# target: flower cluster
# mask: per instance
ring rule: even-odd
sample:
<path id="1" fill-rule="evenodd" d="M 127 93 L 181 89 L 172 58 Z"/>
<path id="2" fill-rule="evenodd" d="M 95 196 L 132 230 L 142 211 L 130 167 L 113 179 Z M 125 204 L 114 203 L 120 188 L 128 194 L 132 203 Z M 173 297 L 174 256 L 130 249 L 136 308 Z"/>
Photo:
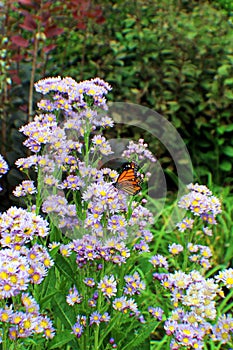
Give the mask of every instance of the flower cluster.
<path id="1" fill-rule="evenodd" d="M 21 208 L 11 207 L 6 212 L 1 214 L 0 219 L 0 231 L 1 237 L 0 242 L 3 247 L 7 247 L 12 248 L 15 250 L 19 250 L 27 243 L 33 240 L 34 237 L 46 237 L 49 232 L 49 223 L 40 216 L 32 212 L 29 212 Z"/>
<path id="2" fill-rule="evenodd" d="M 149 144 L 144 143 L 144 139 L 139 139 L 138 143 L 131 141 L 129 143 L 126 150 L 122 153 L 122 157 L 131 160 L 132 156 L 133 155 L 137 155 L 139 160 L 143 160 L 147 159 L 151 162 L 156 162 L 156 159 L 152 153 L 147 149 L 148 145 Z"/>
<path id="3" fill-rule="evenodd" d="M 215 277 L 217 281 L 222 283 L 226 288 L 231 289 L 233 288 L 233 269 L 231 268 L 229 268 L 222 271 L 216 276 Z"/>
<path id="4" fill-rule="evenodd" d="M 35 194 L 37 191 L 36 186 L 35 188 L 34 183 L 33 181 L 25 180 L 26 181 L 22 181 L 22 183 L 16 187 L 14 191 L 13 192 L 14 196 L 19 197 L 27 196 L 28 195 Z"/>
<path id="5" fill-rule="evenodd" d="M 187 210 L 194 214 L 194 216 L 199 216 L 205 222 L 212 224 L 216 224 L 216 220 L 215 218 L 217 214 L 221 213 L 221 204 L 218 198 L 212 195 L 212 193 L 206 186 L 202 185 L 195 184 L 191 184 L 186 187 L 190 190 L 189 194 L 183 196 L 179 201 L 178 206 Z M 187 228 L 190 228 L 190 222 L 192 225 L 192 221 L 187 223 L 187 219 L 186 221 L 178 225 L 179 229 L 183 231 Z"/>
<path id="6" fill-rule="evenodd" d="M 146 286 L 145 284 L 141 279 L 137 271 L 132 275 L 126 275 L 124 278 L 126 284 L 124 288 L 124 294 L 129 295 L 140 294 L 142 290 L 145 290 Z"/>
<path id="7" fill-rule="evenodd" d="M 9 329 L 9 338 L 12 340 L 16 340 L 20 338 L 26 338 L 31 336 L 34 334 L 42 334 L 45 338 L 50 339 L 54 337 L 55 333 L 51 320 L 46 316 L 40 314 L 40 308 L 38 304 L 32 296 L 27 293 L 23 293 L 21 297 L 21 301 L 22 305 L 18 306 L 19 310 L 6 307 L 0 309 L 0 321 L 8 325 Z"/>
<path id="8" fill-rule="evenodd" d="M 88 107 L 88 100 L 86 97 L 92 98 L 94 105 L 105 109 L 107 108 L 106 104 L 106 100 L 104 96 L 111 90 L 111 86 L 107 83 L 99 78 L 94 78 L 89 81 L 85 81 L 78 83 L 73 79 L 69 77 L 63 78 L 58 77 L 54 78 L 48 78 L 38 81 L 35 85 L 36 91 L 43 94 L 47 94 L 54 91 L 54 102 L 49 105 L 51 111 L 54 110 L 72 111 L 72 106 L 82 107 L 83 108 Z M 39 105 L 40 109 L 48 109 L 48 105 L 45 106 L 44 107 L 42 101 Z"/>
<path id="9" fill-rule="evenodd" d="M 216 307 L 216 300 L 218 295 L 221 294 L 221 290 L 213 279 L 206 279 L 197 271 L 194 270 L 187 274 L 181 271 L 177 271 L 168 274 L 163 277 L 162 283 L 164 287 L 170 290 L 171 294 L 171 299 L 175 308 L 165 323 L 164 327 L 168 335 L 172 335 L 177 346 L 177 348 L 184 346 L 196 349 L 202 348 L 204 341 L 204 337 L 213 329 L 210 321 L 215 320 L 217 314 Z M 171 348 L 175 349 L 174 342 Z"/>

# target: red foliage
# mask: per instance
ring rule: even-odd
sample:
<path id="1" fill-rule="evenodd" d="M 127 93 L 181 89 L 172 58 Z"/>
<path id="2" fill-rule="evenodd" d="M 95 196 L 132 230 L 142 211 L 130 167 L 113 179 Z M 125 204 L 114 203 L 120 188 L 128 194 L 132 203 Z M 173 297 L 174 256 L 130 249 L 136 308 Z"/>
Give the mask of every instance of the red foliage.
<path id="1" fill-rule="evenodd" d="M 29 46 L 29 41 L 23 38 L 22 36 L 18 35 L 13 35 L 15 36 L 11 36 L 11 42 L 17 45 L 17 46 L 25 48 Z"/>
<path id="2" fill-rule="evenodd" d="M 20 24 L 20 27 L 26 30 L 34 32 L 33 31 L 37 28 L 37 24 L 33 18 L 33 16 L 29 14 L 27 14 L 24 19 L 24 20 L 23 24 Z"/>
<path id="3" fill-rule="evenodd" d="M 54 49 L 57 45 L 55 44 L 50 44 L 50 45 L 43 47 L 42 51 L 46 53 L 48 53 Z"/>
<path id="4" fill-rule="evenodd" d="M 45 28 L 44 32 L 47 38 L 51 38 L 58 35 L 63 33 L 64 31 L 64 29 L 63 28 L 59 28 L 55 25 L 51 25 L 53 26 L 50 26 L 46 28 Z"/>

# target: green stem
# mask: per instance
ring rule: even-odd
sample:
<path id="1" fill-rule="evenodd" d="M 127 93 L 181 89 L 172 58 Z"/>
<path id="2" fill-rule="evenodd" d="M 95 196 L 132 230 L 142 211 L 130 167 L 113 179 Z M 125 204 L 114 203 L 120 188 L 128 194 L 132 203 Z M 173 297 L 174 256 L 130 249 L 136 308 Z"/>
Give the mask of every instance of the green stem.
<path id="1" fill-rule="evenodd" d="M 99 344 L 98 346 L 99 342 L 99 326 L 96 325 L 94 332 L 94 350 L 99 350 Z"/>
<path id="2" fill-rule="evenodd" d="M 227 304 L 230 299 L 231 299 L 233 295 L 233 291 L 232 289 L 229 293 L 224 299 L 220 305 L 220 306 L 218 310 L 221 315 L 222 311 Z"/>

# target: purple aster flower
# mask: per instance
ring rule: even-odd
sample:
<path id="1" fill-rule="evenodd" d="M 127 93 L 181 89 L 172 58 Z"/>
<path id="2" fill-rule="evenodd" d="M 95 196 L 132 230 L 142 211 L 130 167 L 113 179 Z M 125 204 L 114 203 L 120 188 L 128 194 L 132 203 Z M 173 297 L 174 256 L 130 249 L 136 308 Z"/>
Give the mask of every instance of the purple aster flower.
<path id="1" fill-rule="evenodd" d="M 74 175 L 69 175 L 63 182 L 61 188 L 66 188 L 70 189 L 74 191 L 74 190 L 78 190 L 81 189 L 79 188 L 84 186 L 84 183 L 78 176 Z"/>
<path id="2" fill-rule="evenodd" d="M 132 275 L 128 275 L 124 277 L 126 284 L 124 288 L 124 294 L 129 295 L 140 294 L 141 292 L 141 290 L 145 290 L 145 283 L 141 281 L 139 274 L 136 272 Z"/>
<path id="3" fill-rule="evenodd" d="M 212 233 L 212 229 L 211 229 L 207 227 L 203 227 L 203 229 L 202 229 L 205 235 L 208 236 L 212 236 L 213 234 Z"/>
<path id="4" fill-rule="evenodd" d="M 182 197 L 178 204 L 182 208 L 186 208 L 184 209 L 189 210 L 196 216 L 200 216 L 204 222 L 205 221 L 211 224 L 216 224 L 215 216 L 221 212 L 221 204 L 218 198 L 212 195 L 212 192 L 205 186 L 201 186 L 197 184 L 191 184 L 187 186 L 190 191 L 190 193 Z"/>
<path id="5" fill-rule="evenodd" d="M 95 286 L 95 282 L 93 278 L 88 278 L 90 277 L 86 278 L 85 278 L 83 282 L 88 286 L 90 287 L 94 287 Z"/>
<path id="6" fill-rule="evenodd" d="M 91 149 L 91 152 L 95 152 L 98 151 L 102 154 L 106 156 L 107 155 L 109 155 L 113 153 L 111 150 L 111 147 L 109 143 L 106 139 L 106 138 L 100 135 L 95 135 L 92 140 L 93 146 Z"/>
<path id="7" fill-rule="evenodd" d="M 28 289 L 29 279 L 29 264 L 25 256 L 21 256 L 20 252 L 14 251 L 10 249 L 2 249 L 0 252 L 0 298 L 9 298 L 18 294 L 22 291 Z"/>
<path id="8" fill-rule="evenodd" d="M 72 329 L 72 333 L 73 333 L 79 338 L 80 338 L 84 330 L 83 326 L 78 322 L 77 322 L 73 325 Z"/>
<path id="9" fill-rule="evenodd" d="M 88 299 L 88 304 L 91 308 L 95 308 L 96 306 L 96 300 L 92 298 L 90 299 Z"/>
<path id="10" fill-rule="evenodd" d="M 187 229 L 191 229 L 193 228 L 193 224 L 194 220 L 186 217 L 187 218 L 184 218 L 181 222 L 176 225 L 177 226 L 179 231 L 182 232 L 183 232 Z"/>
<path id="11" fill-rule="evenodd" d="M 46 221 L 40 216 L 32 212 L 28 212 L 22 208 L 11 207 L 5 212 L 1 216 L 0 226 L 1 242 L 2 246 L 12 247 L 16 244 L 22 246 L 26 243 L 32 240 L 35 236 L 39 236 L 44 237 L 48 235 L 49 231 L 48 222 Z"/>
<path id="12" fill-rule="evenodd" d="M 110 321 L 111 318 L 109 314 L 107 313 L 109 312 L 105 312 L 101 317 L 101 322 L 106 322 L 106 323 Z"/>
<path id="13" fill-rule="evenodd" d="M 141 240 L 140 242 L 135 244 L 134 247 L 134 249 L 140 253 L 143 253 L 151 251 L 149 249 L 149 248 L 148 244 L 145 241 Z"/>
<path id="14" fill-rule="evenodd" d="M 145 142 L 144 144 L 144 139 L 139 139 L 138 143 L 136 143 L 132 141 L 130 141 L 128 147 L 127 145 L 127 149 L 123 152 L 122 157 L 131 160 L 133 154 L 133 157 L 136 153 L 139 159 L 139 160 L 143 160 L 147 159 L 151 162 L 156 162 L 156 159 L 151 152 L 147 149 L 148 146 Z"/>
<path id="15" fill-rule="evenodd" d="M 2 156 L 1 154 L 0 156 L 0 177 L 6 173 L 8 173 L 6 172 L 10 169 L 9 168 L 7 163 Z"/>
<path id="16" fill-rule="evenodd" d="M 157 266 L 166 268 L 167 270 L 168 268 L 168 264 L 167 260 L 164 256 L 157 254 L 157 255 L 150 257 L 152 258 L 148 261 L 155 267 L 157 267 Z"/>
<path id="17" fill-rule="evenodd" d="M 32 194 L 37 193 L 36 187 L 34 186 L 34 182 L 32 181 L 23 181 L 22 184 L 18 185 L 13 192 L 14 196 L 18 197 L 25 196 L 29 194 Z"/>
<path id="18" fill-rule="evenodd" d="M 215 278 L 218 282 L 222 282 L 224 286 L 225 286 L 229 289 L 232 289 L 233 287 L 233 270 L 231 267 L 220 272 L 219 273 Z"/>
<path id="19" fill-rule="evenodd" d="M 71 289 L 70 287 L 69 293 L 66 298 L 67 303 L 72 306 L 77 303 L 78 304 L 80 304 L 82 301 L 82 297 L 79 293 L 75 286 L 74 285 Z"/>
<path id="20" fill-rule="evenodd" d="M 212 329 L 214 341 L 215 340 L 221 341 L 222 344 L 226 344 L 227 342 L 231 341 L 233 328 L 233 319 L 230 315 L 226 315 L 224 314 L 218 318 L 216 325 L 214 325 Z"/>
<path id="21" fill-rule="evenodd" d="M 173 255 L 177 255 L 181 252 L 183 251 L 183 246 L 179 244 L 174 243 L 170 245 L 169 244 L 169 249 L 168 249 L 171 254 Z"/>
<path id="22" fill-rule="evenodd" d="M 68 245 L 61 244 L 59 249 L 62 256 L 69 257 L 71 255 L 72 251 L 68 243 Z"/>
<path id="23" fill-rule="evenodd" d="M 102 292 L 104 296 L 110 297 L 115 296 L 117 292 L 117 287 L 116 289 L 117 283 L 113 275 L 109 276 L 104 276 L 104 278 L 98 283 L 98 287 Z"/>
<path id="24" fill-rule="evenodd" d="M 177 321 L 169 319 L 167 320 L 166 320 L 164 324 L 164 328 L 165 330 L 167 335 L 171 335 L 174 334 L 174 333 L 178 327 L 179 326 Z"/>
<path id="25" fill-rule="evenodd" d="M 149 312 L 152 316 L 160 321 L 162 320 L 162 316 L 164 312 L 160 307 L 148 307 L 148 310 Z"/>
<path id="26" fill-rule="evenodd" d="M 27 158 L 19 158 L 15 163 L 16 165 L 20 170 L 32 168 L 30 167 L 37 165 L 38 161 L 38 157 L 36 155 L 32 155 L 34 156 L 31 156 Z"/>
<path id="27" fill-rule="evenodd" d="M 101 323 L 102 315 L 97 311 L 93 312 L 90 316 L 90 326 L 94 324 L 98 325 L 97 326 Z"/>
<path id="28" fill-rule="evenodd" d="M 168 276 L 168 280 L 170 283 L 172 285 L 177 288 L 182 289 L 187 289 L 188 286 L 192 283 L 192 279 L 190 275 L 188 274 L 186 274 L 182 271 L 177 271 L 173 274 L 169 274 Z"/>
<path id="29" fill-rule="evenodd" d="M 133 298 L 129 298 L 131 299 L 126 300 L 126 308 L 133 312 L 134 314 L 138 315 L 139 311 L 138 312 L 138 307 L 136 302 Z"/>
<path id="30" fill-rule="evenodd" d="M 199 246 L 197 245 L 191 244 L 193 243 L 188 243 L 187 247 L 190 252 L 194 253 L 198 252 L 199 248 Z"/>
<path id="31" fill-rule="evenodd" d="M 123 297 L 117 298 L 114 299 L 112 304 L 114 309 L 119 311 L 123 311 L 127 306 L 127 298 L 125 296 L 121 296 Z"/>
<path id="32" fill-rule="evenodd" d="M 114 232 L 115 231 L 119 231 L 123 229 L 126 225 L 126 221 L 124 217 L 125 216 L 119 215 L 114 215 L 110 217 L 108 221 L 108 228 L 109 230 Z"/>

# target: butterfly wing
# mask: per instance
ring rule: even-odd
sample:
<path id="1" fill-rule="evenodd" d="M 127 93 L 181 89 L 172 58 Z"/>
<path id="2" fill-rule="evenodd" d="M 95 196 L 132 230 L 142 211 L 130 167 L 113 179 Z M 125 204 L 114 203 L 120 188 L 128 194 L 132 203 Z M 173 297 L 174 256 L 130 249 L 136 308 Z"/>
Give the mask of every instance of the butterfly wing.
<path id="1" fill-rule="evenodd" d="M 138 169 L 137 165 L 133 162 L 129 163 L 126 163 L 122 171 L 119 175 L 117 180 L 115 184 L 114 184 L 117 189 L 122 190 L 127 193 L 131 195 L 136 195 L 139 191 L 140 193 L 141 188 L 140 184 L 142 180 L 141 176 L 137 174 L 137 169 Z"/>

